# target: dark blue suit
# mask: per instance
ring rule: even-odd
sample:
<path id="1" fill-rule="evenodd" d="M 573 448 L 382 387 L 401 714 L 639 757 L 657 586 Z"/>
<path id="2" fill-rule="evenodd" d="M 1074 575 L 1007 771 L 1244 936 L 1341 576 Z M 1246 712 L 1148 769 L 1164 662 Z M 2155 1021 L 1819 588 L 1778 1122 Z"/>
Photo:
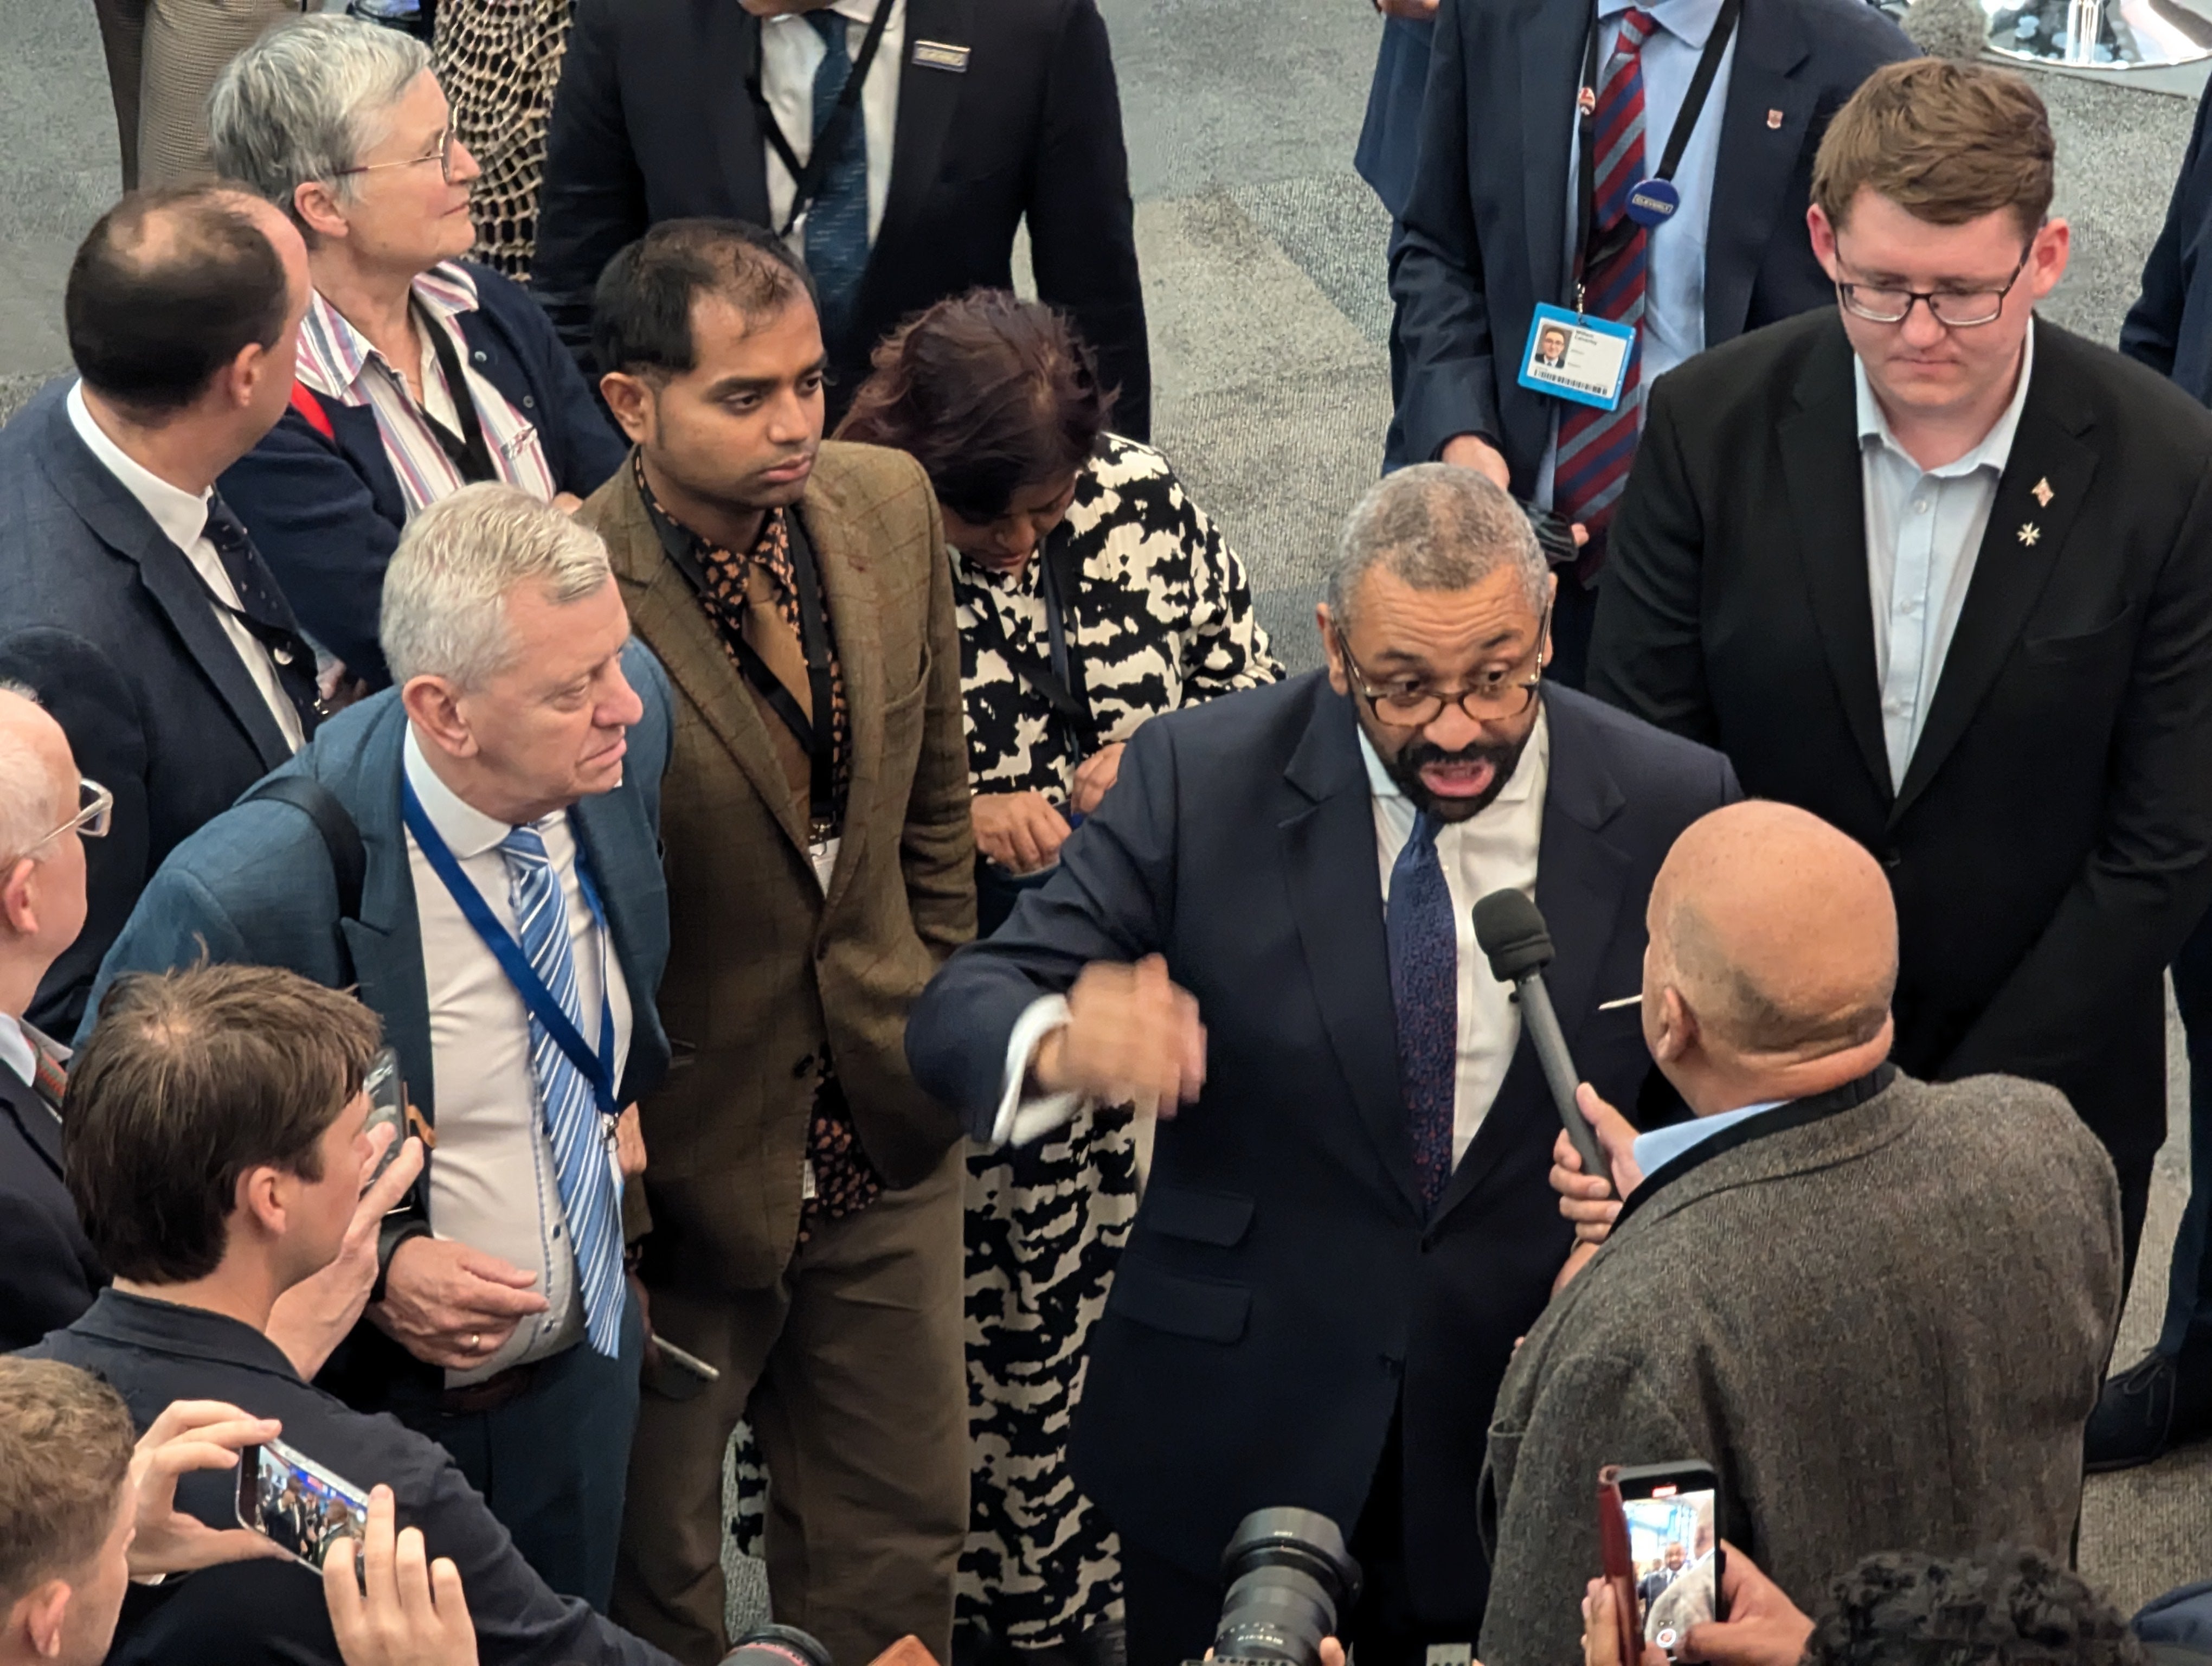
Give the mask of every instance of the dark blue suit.
<path id="1" fill-rule="evenodd" d="M 1363 125 L 1355 155 L 1355 167 L 1394 217 L 1388 258 L 1394 272 L 1403 236 L 1401 216 L 1413 186 L 1419 155 L 1424 95 L 1431 60 L 1434 22 L 1394 17 L 1385 19 Z M 1394 309 L 1389 345 L 1394 404 L 1403 394 L 1405 356 L 1401 331 L 1400 308 Z M 1394 430 L 1387 454 L 1393 457 L 1401 448 Z"/>
<path id="2" fill-rule="evenodd" d="M 406 718 L 396 691 L 387 690 L 332 719 L 287 770 L 318 779 L 352 815 L 368 856 L 359 919 L 342 919 L 331 855 L 312 822 L 295 807 L 259 800 L 235 806 L 179 847 L 152 880 L 100 970 L 97 994 L 120 973 L 212 961 L 282 965 L 329 988 L 357 984 L 362 1000 L 380 1015 L 415 1104 L 434 1123 L 433 1052 L 422 941 L 399 796 Z M 621 1487 L 637 1394 L 636 1356 L 626 1339 L 624 1362 L 605 1362 L 581 1344 L 542 1364 L 532 1390 L 496 1414 L 501 1429 L 443 1416 L 441 1372 L 416 1360 L 365 1322 L 325 1370 L 321 1382 L 363 1409 L 387 1409 L 444 1443 L 550 1584 L 604 1606 L 611 1581 Z M 659 1083 L 671 1052 L 654 1000 L 668 952 L 667 897 L 658 855 L 659 788 L 672 738 L 668 685 L 658 662 L 641 642 L 624 649 L 623 669 L 645 704 L 644 717 L 631 729 L 623 786 L 575 805 L 573 824 L 603 896 L 613 952 L 632 997 L 633 1030 L 618 1101 L 628 1105 Z M 544 1464 L 498 1466 L 493 1456 L 541 1420 Z M 565 1403 L 585 1399 L 605 1439 L 580 1440 Z M 565 1477 L 571 1492 L 547 1498 L 531 1491 Z M 598 1363 L 606 1383 L 576 1383 Z M 612 1492 L 612 1517 L 592 1502 Z"/>
<path id="3" fill-rule="evenodd" d="M 1304 1505 L 1352 1529 L 1373 1485 L 1395 1416 L 1402 1420 L 1402 1533 L 1413 1601 L 1424 1622 L 1472 1639 L 1487 1590 L 1475 1507 L 1489 1408 L 1515 1343 L 1542 1310 L 1571 1241 L 1547 1178 L 1558 1122 L 1530 1048 L 1523 1045 L 1431 1218 L 1421 1211 L 1401 1094 L 1372 800 L 1351 708 L 1319 672 L 1153 720 L 1128 744 L 1115 789 L 1063 850 L 1060 867 L 993 938 L 959 950 L 923 994 L 907 1032 L 916 1080 L 985 1132 L 998 1105 L 1010 1031 L 1032 1000 L 1070 987 L 1085 964 L 1164 953 L 1173 978 L 1195 995 L 1208 1033 L 1207 1081 L 1200 1098 L 1160 1127 L 1151 1178 L 1091 1351 L 1073 1446 L 1077 1474 L 1132 1552 L 1207 1580 L 1237 1519 L 1256 1506 Z M 1613 1103 L 1632 1107 L 1650 1071 L 1636 1008 L 1595 1009 L 1640 988 L 1646 898 L 1661 860 L 1686 824 L 1739 795 L 1726 760 L 1565 690 L 1547 693 L 1552 744 L 1536 895 L 1559 950 L 1548 983 L 1579 1069 Z M 1164 1638 L 1130 1585 L 1132 1662 L 1206 1644 L 1185 1624 Z"/>
<path id="4" fill-rule="evenodd" d="M 2198 402 L 2212 406 L 2212 155 L 2207 155 L 2208 111 L 2212 111 L 2212 88 L 2200 105 L 2164 226 L 2146 262 L 2140 294 L 2122 325 L 2119 350 L 2170 378 Z M 2156 1351 L 2177 1358 L 2188 1347 L 2193 1389 L 2200 1389 L 2212 1347 L 2212 1160 L 2194 1163 L 2190 1197 L 2175 1241 L 2164 1322 Z M 2191 1151 L 2212 1152 L 2212 924 L 2199 925 L 2171 967 L 2177 1004 L 2184 1022 L 2191 1064 Z"/>
<path id="5" fill-rule="evenodd" d="M 74 1033 L 93 975 L 147 880 L 173 848 L 292 753 L 282 728 L 221 622 L 197 569 L 76 435 L 64 404 L 73 377 L 50 384 L 0 432 L 0 681 L 27 684 L 65 730 L 80 770 L 114 791 L 116 811 L 107 837 L 87 842 L 88 913 L 84 930 L 48 972 L 28 1017 L 56 1037 Z"/>
<path id="6" fill-rule="evenodd" d="M 53 1110 L 7 1066 L 0 1063 L 0 1352 L 21 1349 L 78 1317 L 108 1280 L 84 1235 L 75 1207 L 63 1183 L 61 1124 Z"/>
<path id="7" fill-rule="evenodd" d="M 1401 214 L 1405 239 L 1393 278 L 1408 364 L 1399 416 L 1405 462 L 1435 459 L 1446 441 L 1465 433 L 1486 438 L 1507 459 L 1516 494 L 1532 494 L 1558 402 L 1517 384 L 1536 304 L 1569 304 L 1565 261 L 1570 145 L 1589 6 L 1570 0 L 1444 0 L 1437 20 L 1416 182 Z M 1814 154 L 1832 114 L 1875 67 L 1917 55 L 1900 30 L 1863 0 L 1755 0 L 1743 8 L 1725 99 L 1708 233 L 1705 312 L 1706 346 L 1834 300 L 1832 288 L 1814 258 L 1804 222 Z M 1665 135 L 1646 136 L 1650 160 Z"/>
<path id="8" fill-rule="evenodd" d="M 291 409 L 256 448 L 224 474 L 219 485 L 226 500 L 249 529 L 309 635 L 376 689 L 390 680 L 376 638 L 383 575 L 408 516 L 405 501 L 371 407 L 323 399 L 336 442 L 318 434 L 299 410 Z M 479 309 L 457 315 L 474 369 L 535 426 L 557 489 L 587 497 L 622 465 L 627 451 L 536 301 L 522 288 L 486 267 L 463 262 L 477 288 Z"/>

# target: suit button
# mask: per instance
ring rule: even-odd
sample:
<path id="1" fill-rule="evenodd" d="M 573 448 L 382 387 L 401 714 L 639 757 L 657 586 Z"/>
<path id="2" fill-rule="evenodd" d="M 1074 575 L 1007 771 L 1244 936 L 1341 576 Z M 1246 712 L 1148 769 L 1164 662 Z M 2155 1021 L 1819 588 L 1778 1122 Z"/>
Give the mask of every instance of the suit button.
<path id="1" fill-rule="evenodd" d="M 472 356 L 474 362 L 480 364 L 488 363 L 488 353 L 483 350 L 476 350 Z"/>
<path id="2" fill-rule="evenodd" d="M 524 395 L 521 403 L 525 409 L 534 409 L 534 396 Z"/>

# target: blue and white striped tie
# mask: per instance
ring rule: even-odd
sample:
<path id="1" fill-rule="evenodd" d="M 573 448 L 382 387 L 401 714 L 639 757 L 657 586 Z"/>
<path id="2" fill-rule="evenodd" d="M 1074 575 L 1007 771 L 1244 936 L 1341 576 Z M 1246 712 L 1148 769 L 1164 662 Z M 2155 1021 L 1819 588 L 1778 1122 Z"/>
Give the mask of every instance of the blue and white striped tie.
<path id="1" fill-rule="evenodd" d="M 620 1205 L 599 1108 L 591 1084 L 533 1013 L 530 1021 L 532 1066 L 578 1268 L 588 1341 L 596 1352 L 617 1358 L 624 1300 Z M 580 1007 L 564 898 L 544 842 L 533 826 L 516 827 L 499 845 L 507 864 L 518 937 L 528 961 L 580 1036 L 590 1037 Z"/>

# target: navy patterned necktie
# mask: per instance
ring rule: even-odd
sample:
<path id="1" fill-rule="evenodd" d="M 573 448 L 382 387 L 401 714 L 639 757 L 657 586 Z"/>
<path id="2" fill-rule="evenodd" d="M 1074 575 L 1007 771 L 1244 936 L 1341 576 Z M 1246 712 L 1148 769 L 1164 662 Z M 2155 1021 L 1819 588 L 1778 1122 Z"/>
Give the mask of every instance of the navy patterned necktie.
<path id="1" fill-rule="evenodd" d="M 304 735 L 313 736 L 319 714 L 314 653 L 300 633 L 292 611 L 245 528 L 218 495 L 211 499 L 203 534 L 216 550 L 239 601 L 231 611 L 269 652 L 280 686 L 297 713 Z"/>
<path id="2" fill-rule="evenodd" d="M 820 186 L 806 213 L 804 257 L 817 285 L 825 337 L 833 346 L 848 335 L 869 254 L 868 161 L 865 119 L 857 104 L 844 125 L 836 154 L 824 163 Z M 847 19 L 830 9 L 804 15 L 824 43 L 825 54 L 812 83 L 811 104 L 814 143 L 823 143 L 853 70 Z"/>
<path id="3" fill-rule="evenodd" d="M 1449 1182 L 1452 1170 L 1458 1043 L 1457 937 L 1449 892 L 1436 846 L 1437 824 L 1422 812 L 1394 866 L 1386 918 L 1401 1076 L 1417 1178 L 1425 1208 L 1433 1212 Z"/>

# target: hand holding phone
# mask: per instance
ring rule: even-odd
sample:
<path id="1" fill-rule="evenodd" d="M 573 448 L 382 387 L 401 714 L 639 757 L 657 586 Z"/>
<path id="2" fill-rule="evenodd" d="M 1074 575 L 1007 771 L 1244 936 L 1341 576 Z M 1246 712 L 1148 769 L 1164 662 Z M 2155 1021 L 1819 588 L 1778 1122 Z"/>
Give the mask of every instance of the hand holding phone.
<path id="1" fill-rule="evenodd" d="M 178 1479 L 190 1471 L 231 1467 L 256 1443 L 274 1438 L 283 1426 L 275 1420 L 255 1418 L 233 1405 L 215 1402 L 175 1402 L 164 1408 L 137 1442 L 130 1469 L 137 1487 L 135 1531 L 128 1558 L 131 1578 L 141 1578 L 185 1572 L 232 1561 L 282 1554 L 265 1541 L 243 1530 L 216 1529 L 174 1505 Z"/>
<path id="2" fill-rule="evenodd" d="M 1669 1660 L 1678 1660 L 1691 1628 L 1723 1617 L 1723 1550 L 1718 1534 L 1718 1482 L 1716 1472 L 1701 1459 L 1686 1459 L 1677 1462 L 1638 1466 L 1608 1466 L 1600 1472 L 1598 1504 L 1605 1574 L 1620 1614 L 1622 1662 L 1639 1661 L 1644 1644 L 1656 1645 Z"/>

